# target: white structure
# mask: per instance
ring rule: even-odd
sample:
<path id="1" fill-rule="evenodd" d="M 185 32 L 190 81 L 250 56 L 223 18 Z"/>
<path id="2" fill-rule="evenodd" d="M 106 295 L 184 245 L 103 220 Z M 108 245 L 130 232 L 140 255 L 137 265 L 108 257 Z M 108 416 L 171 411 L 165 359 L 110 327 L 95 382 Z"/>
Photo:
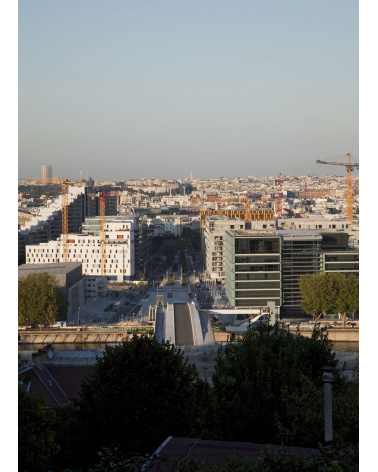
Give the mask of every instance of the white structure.
<path id="1" fill-rule="evenodd" d="M 206 224 L 204 234 L 204 241 L 206 265 L 206 273 L 209 278 L 224 281 L 225 279 L 225 248 L 224 246 L 225 234 L 227 230 L 245 230 L 245 222 L 239 219 L 232 219 L 226 216 L 218 216 L 210 216 L 206 218 Z"/>
<path id="2" fill-rule="evenodd" d="M 135 266 L 134 261 L 135 257 L 134 244 L 134 219 L 125 219 L 107 222 L 105 231 L 106 243 L 106 276 L 108 280 L 115 280 L 119 281 L 130 280 L 135 274 Z M 68 234 L 69 262 L 82 262 L 83 274 L 91 276 L 101 276 L 101 244 L 99 235 Z M 55 241 L 51 241 L 37 245 L 26 246 L 26 264 L 49 263 L 63 262 L 63 249 L 62 238 Z"/>

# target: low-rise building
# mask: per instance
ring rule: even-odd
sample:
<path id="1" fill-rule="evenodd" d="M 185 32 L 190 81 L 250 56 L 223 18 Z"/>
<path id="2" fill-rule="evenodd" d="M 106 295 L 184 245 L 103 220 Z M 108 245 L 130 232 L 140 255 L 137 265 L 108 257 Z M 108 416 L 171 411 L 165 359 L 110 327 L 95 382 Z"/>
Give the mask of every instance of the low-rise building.
<path id="1" fill-rule="evenodd" d="M 38 273 L 47 273 L 54 276 L 65 298 L 69 303 L 67 311 L 67 318 L 70 318 L 72 315 L 77 314 L 79 307 L 84 305 L 86 300 L 85 291 L 85 280 L 82 273 L 82 264 L 78 262 L 56 262 L 52 263 L 24 264 L 18 267 L 18 277 L 26 277 L 31 274 Z"/>

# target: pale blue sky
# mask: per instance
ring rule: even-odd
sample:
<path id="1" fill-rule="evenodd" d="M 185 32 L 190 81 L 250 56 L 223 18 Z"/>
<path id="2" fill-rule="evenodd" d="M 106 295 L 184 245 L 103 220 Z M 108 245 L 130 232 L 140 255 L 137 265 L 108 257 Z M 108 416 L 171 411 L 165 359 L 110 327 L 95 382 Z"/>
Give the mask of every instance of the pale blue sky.
<path id="1" fill-rule="evenodd" d="M 19 178 L 39 177 L 41 164 L 52 164 L 54 176 L 78 178 L 81 170 L 96 179 L 125 179 L 142 177 L 187 178 L 192 170 L 197 178 L 278 175 L 281 169 L 291 175 L 320 174 L 346 175 L 344 167 L 314 165 L 315 159 L 330 160 L 349 153 L 359 161 L 358 120 L 358 0 L 149 0 L 59 0 L 19 0 Z"/>

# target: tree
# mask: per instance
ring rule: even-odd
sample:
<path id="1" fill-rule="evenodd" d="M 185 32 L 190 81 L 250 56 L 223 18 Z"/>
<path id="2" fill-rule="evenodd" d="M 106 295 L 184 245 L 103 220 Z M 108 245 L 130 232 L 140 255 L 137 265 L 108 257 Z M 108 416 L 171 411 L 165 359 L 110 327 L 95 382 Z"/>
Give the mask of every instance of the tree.
<path id="1" fill-rule="evenodd" d="M 336 300 L 339 288 L 340 288 L 342 281 L 341 281 L 343 274 L 337 273 L 327 273 L 323 274 L 320 273 L 316 274 L 307 274 L 300 277 L 299 283 L 302 299 L 301 306 L 307 313 L 311 313 L 314 317 L 315 322 L 322 316 L 332 311 L 336 311 Z"/>
<path id="2" fill-rule="evenodd" d="M 331 342 L 316 328 L 311 338 L 295 335 L 285 330 L 262 324 L 256 329 L 249 329 L 240 343 L 227 345 L 224 350 L 219 351 L 213 378 L 212 400 L 209 417 L 213 419 L 212 439 L 217 439 L 314 447 L 324 439 L 322 367 L 327 365 L 334 368 L 334 390 L 340 393 L 345 382 L 335 369 L 337 362 L 331 350 Z M 353 436 L 352 432 L 346 433 L 344 437 Z M 358 432 L 358 424 L 353 423 Z"/>
<path id="3" fill-rule="evenodd" d="M 341 313 L 344 324 L 345 326 L 345 321 L 346 315 L 359 307 L 359 280 L 357 276 L 353 274 L 348 275 L 336 272 L 334 273 L 317 274 L 311 275 L 308 274 L 301 276 L 299 283 L 302 297 L 301 305 L 304 310 L 314 316 L 316 322 L 322 314 L 326 314 L 332 311 Z"/>
<path id="4" fill-rule="evenodd" d="M 309 313 L 313 316 L 315 321 L 319 319 L 322 314 L 322 308 L 321 301 L 319 297 L 319 274 L 312 275 L 306 274 L 301 276 L 299 280 L 299 286 L 302 299 L 301 304 L 302 309 L 307 313 Z"/>
<path id="5" fill-rule="evenodd" d="M 59 448 L 54 442 L 54 437 L 53 426 L 55 419 L 55 410 L 47 410 L 43 408 L 44 400 L 32 396 L 27 393 L 19 386 L 18 393 L 18 454 L 19 470 L 24 471 L 36 472 L 52 469 L 47 469 L 48 462 L 57 452 Z"/>
<path id="6" fill-rule="evenodd" d="M 153 451 L 170 435 L 186 436 L 191 434 L 192 428 L 200 415 L 201 399 L 196 392 L 204 388 L 204 382 L 199 379 L 195 366 L 187 363 L 181 350 L 166 342 L 158 343 L 155 338 L 134 336 L 130 341 L 113 347 L 107 347 L 103 358 L 98 358 L 93 374 L 84 380 L 82 387 L 82 397 L 78 404 L 83 438 L 81 444 L 84 456 L 92 454 L 104 447 L 113 447 L 119 445 L 122 451 L 144 453 Z"/>
<path id="7" fill-rule="evenodd" d="M 344 276 L 343 282 L 340 287 L 336 301 L 337 309 L 340 314 L 343 321 L 343 327 L 345 327 L 345 322 L 347 314 L 349 314 L 353 311 L 358 309 L 359 305 L 359 277 L 354 274 L 349 274 L 348 276 Z"/>
<path id="8" fill-rule="evenodd" d="M 43 273 L 35 273 L 31 274 L 26 277 L 20 277 L 18 281 L 18 322 L 20 325 L 25 324 L 49 324 L 53 323 L 59 318 L 64 318 L 67 312 L 68 304 L 59 288 L 56 278 L 45 272 Z"/>

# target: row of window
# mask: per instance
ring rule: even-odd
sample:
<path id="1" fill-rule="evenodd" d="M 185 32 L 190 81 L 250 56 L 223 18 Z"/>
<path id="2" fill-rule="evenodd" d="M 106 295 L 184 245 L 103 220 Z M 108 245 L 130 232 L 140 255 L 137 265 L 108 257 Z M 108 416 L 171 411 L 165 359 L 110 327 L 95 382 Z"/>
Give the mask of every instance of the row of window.
<path id="1" fill-rule="evenodd" d="M 280 287 L 280 281 L 263 281 L 259 282 L 253 281 L 245 281 L 247 282 L 243 282 L 235 283 L 235 289 L 279 289 Z"/>
<path id="2" fill-rule="evenodd" d="M 272 289 L 270 290 L 252 290 L 240 291 L 240 290 L 235 292 L 235 298 L 252 298 L 271 297 L 269 296 L 276 297 L 280 297 L 280 290 L 276 290 Z"/>

